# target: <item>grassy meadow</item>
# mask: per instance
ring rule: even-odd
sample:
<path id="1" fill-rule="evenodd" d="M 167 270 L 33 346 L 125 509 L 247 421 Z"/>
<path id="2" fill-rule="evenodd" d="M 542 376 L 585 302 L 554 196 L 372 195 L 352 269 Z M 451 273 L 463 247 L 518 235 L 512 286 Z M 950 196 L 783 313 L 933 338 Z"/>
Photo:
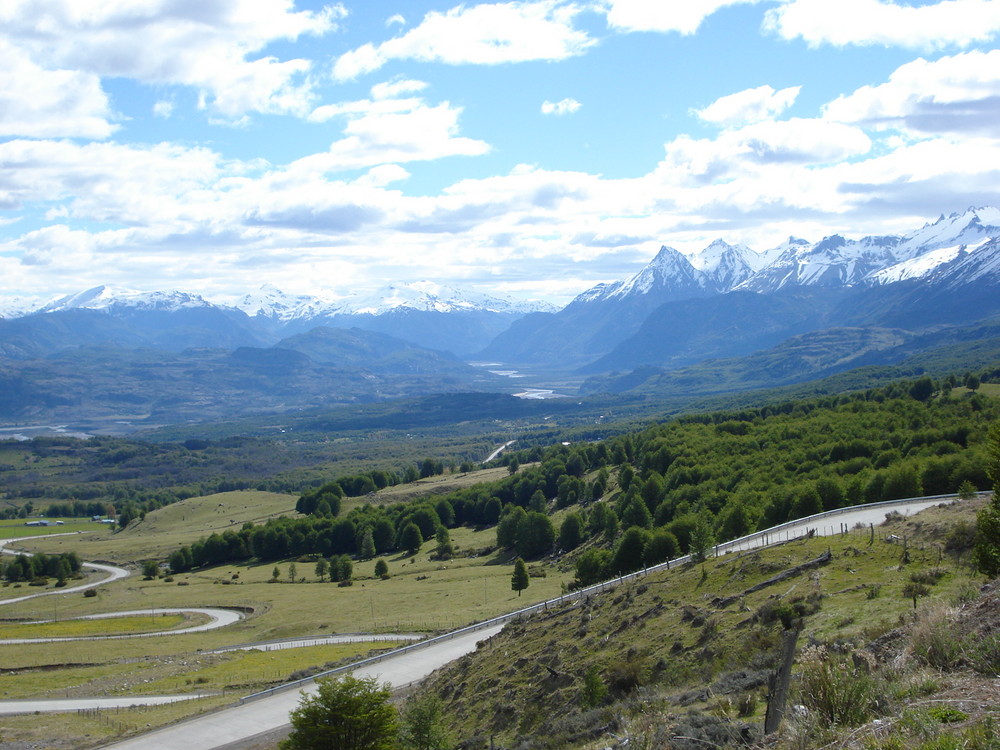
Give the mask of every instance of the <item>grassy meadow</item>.
<path id="1" fill-rule="evenodd" d="M 27 521 L 38 519 L 8 519 L 0 520 L 0 540 L 25 538 L 55 534 L 87 533 L 110 535 L 110 530 L 107 526 L 96 523 L 88 519 L 60 519 L 63 523 L 59 525 L 45 526 L 26 526 Z"/>
<path id="2" fill-rule="evenodd" d="M 98 588 L 95 597 L 77 593 L 39 598 L 0 610 L 0 638 L 122 635 L 184 627 L 199 622 L 195 615 L 145 616 L 91 620 L 70 619 L 84 615 L 158 607 L 215 606 L 242 608 L 248 616 L 233 626 L 206 632 L 103 641 L 60 642 L 0 647 L 0 699 L 222 691 L 226 695 L 131 712 L 103 712 L 105 716 L 42 715 L 27 723 L 17 716 L 5 724 L 5 736 L 56 740 L 89 735 L 88 744 L 206 710 L 316 668 L 330 666 L 393 646 L 389 643 L 328 645 L 273 651 L 244 651 L 213 654 L 211 650 L 236 644 L 344 632 L 430 632 L 454 628 L 559 594 L 572 575 L 571 567 L 545 566 L 545 577 L 534 577 L 521 598 L 510 587 L 512 560 L 491 550 L 495 544 L 495 529 L 455 528 L 451 537 L 457 556 L 447 561 L 433 559 L 434 542 L 429 540 L 415 557 L 400 554 L 384 557 L 390 570 L 388 579 L 374 578 L 375 560 L 355 561 L 351 587 L 317 579 L 313 561 L 297 560 L 294 583 L 289 575 L 292 562 L 222 566 L 146 581 L 135 567 L 130 577 Z M 146 558 L 164 559 L 174 548 L 241 523 L 294 512 L 295 496 L 259 492 L 233 492 L 182 501 L 152 512 L 117 533 L 43 538 L 20 544 L 22 548 L 49 553 L 76 551 L 83 559 L 108 561 L 128 567 Z M 449 483 L 424 479 L 419 488 L 409 487 L 406 497 L 422 491 L 437 495 L 443 483 L 453 487 L 471 481 L 467 476 L 454 476 Z M 5 598 L 35 591 L 30 586 L 2 588 Z M 394 502 L 400 493 L 391 487 L 382 502 Z M 58 620 L 44 625 L 24 624 L 33 620 Z"/>

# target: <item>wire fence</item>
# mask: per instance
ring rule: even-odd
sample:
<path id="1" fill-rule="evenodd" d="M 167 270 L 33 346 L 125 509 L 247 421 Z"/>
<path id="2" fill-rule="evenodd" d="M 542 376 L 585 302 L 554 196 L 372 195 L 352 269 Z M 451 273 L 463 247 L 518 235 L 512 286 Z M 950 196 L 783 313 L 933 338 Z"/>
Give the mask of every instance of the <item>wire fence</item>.
<path id="1" fill-rule="evenodd" d="M 343 674 L 439 644 L 445 641 L 504 624 L 518 618 L 565 605 L 615 588 L 625 583 L 639 579 L 654 571 L 667 570 L 692 561 L 692 555 L 687 555 L 606 581 L 569 592 L 558 597 L 436 636 L 349 664 L 277 686 L 243 697 L 241 703 L 257 700 L 279 692 L 301 688 L 320 679 Z M 894 500 L 847 507 L 824 512 L 792 521 L 716 545 L 712 549 L 713 556 L 770 546 L 806 536 L 818 535 L 822 536 L 845 531 L 843 522 L 833 523 L 837 517 L 860 512 L 906 506 L 918 503 L 929 506 L 958 500 L 958 495 L 949 494 Z"/>

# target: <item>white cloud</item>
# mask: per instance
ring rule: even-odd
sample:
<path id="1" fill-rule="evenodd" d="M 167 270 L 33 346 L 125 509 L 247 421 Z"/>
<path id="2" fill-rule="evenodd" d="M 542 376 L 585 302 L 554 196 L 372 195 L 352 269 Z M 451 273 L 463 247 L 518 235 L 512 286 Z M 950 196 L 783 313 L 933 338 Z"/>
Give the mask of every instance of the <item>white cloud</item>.
<path id="1" fill-rule="evenodd" d="M 213 208 L 202 199 L 208 189 L 234 170 L 210 150 L 164 144 L 143 148 L 110 143 L 90 143 L 81 146 L 69 141 L 44 141 L 12 140 L 0 144 L 0 173 L 4 174 L 0 203 L 18 206 L 50 205 L 61 215 L 75 219 L 137 226 L 210 215 Z"/>
<path id="2" fill-rule="evenodd" d="M 625 32 L 647 31 L 652 32 L 678 32 L 682 34 L 694 34 L 705 19 L 722 8 L 738 4 L 755 3 L 760 0 L 677 0 L 673 2 L 666 0 L 605 0 L 601 4 L 607 15 L 608 25 L 614 29 Z"/>
<path id="3" fill-rule="evenodd" d="M 395 14 L 386 19 L 385 25 L 388 27 L 395 25 L 405 26 L 406 22 L 405 17 L 400 14 Z"/>
<path id="4" fill-rule="evenodd" d="M 920 49 L 937 49 L 953 46 L 966 47 L 991 40 L 1000 32 L 1000 0 L 948 0 L 916 7 L 879 0 L 791 0 L 767 11 L 763 27 L 787 39 L 801 38 L 811 45 L 830 44 L 837 46 L 854 45 L 889 45 Z"/>
<path id="5" fill-rule="evenodd" d="M 254 57 L 272 42 L 296 39 L 305 34 L 323 35 L 336 27 L 337 20 L 347 13 L 341 5 L 329 5 L 318 11 L 294 11 L 294 0 L 202 0 L 196 3 L 155 0 L 8 0 L 0 5 L 0 38 L 6 38 L 46 69 L 67 68 L 102 77 L 128 77 L 144 83 L 185 85 L 198 88 L 208 106 L 222 116 L 236 119 L 250 111 L 299 113 L 307 111 L 313 88 L 307 74 L 312 64 L 306 60 L 280 60 L 272 56 Z"/>
<path id="6" fill-rule="evenodd" d="M 765 120 L 779 115 L 793 104 L 799 93 L 801 87 L 791 87 L 776 91 L 768 84 L 721 97 L 703 109 L 693 112 L 702 120 L 726 126 L 740 125 Z"/>
<path id="7" fill-rule="evenodd" d="M 364 168 L 379 164 L 434 160 L 450 156 L 475 156 L 489 153 L 490 145 L 482 141 L 458 136 L 458 119 L 462 111 L 446 102 L 431 106 L 417 100 L 387 100 L 400 105 L 395 111 L 377 107 L 349 119 L 344 129 L 345 137 L 333 143 L 328 152 L 307 157 L 299 162 L 320 166 L 325 172 Z"/>
<path id="8" fill-rule="evenodd" d="M 390 184 L 408 179 L 411 175 L 407 170 L 396 164 L 385 164 L 376 166 L 369 170 L 366 174 L 354 181 L 355 184 L 368 187 L 384 187 Z"/>
<path id="9" fill-rule="evenodd" d="M 546 99 L 541 106 L 541 113 L 548 115 L 562 115 L 573 114 L 581 108 L 581 103 L 571 98 L 566 98 L 558 102 L 551 102 Z"/>
<path id="10" fill-rule="evenodd" d="M 377 100 L 384 99 L 395 98 L 403 94 L 411 94 L 420 92 L 427 88 L 427 83 L 419 80 L 403 79 L 399 79 L 374 85 L 371 89 L 372 98 Z"/>
<path id="11" fill-rule="evenodd" d="M 101 87 L 99 77 L 93 74 L 79 71 L 46 69 L 38 65 L 19 49 L 0 37 L 0 70 L 4 71 L 4 83 L 0 90 L 0 135 L 38 137 L 75 137 L 102 139 L 111 135 L 118 128 L 110 120 L 112 115 L 108 99 Z"/>
<path id="12" fill-rule="evenodd" d="M 420 96 L 407 96 L 424 90 L 428 86 L 425 82 L 409 79 L 399 79 L 374 85 L 371 89 L 372 98 L 324 105 L 315 109 L 307 118 L 311 122 L 325 122 L 338 118 L 344 118 L 343 138 L 333 142 L 327 152 L 312 155 L 295 162 L 294 168 L 327 172 L 367 168 L 378 165 L 395 165 L 416 161 L 428 161 L 450 156 L 476 156 L 489 152 L 490 146 L 485 142 L 460 136 L 458 122 L 462 109 L 445 102 L 432 105 Z"/>
<path id="13" fill-rule="evenodd" d="M 340 80 L 350 80 L 378 69 L 391 60 L 402 59 L 458 65 L 463 64 L 489 65 L 536 60 L 561 60 L 582 53 L 595 43 L 586 33 L 573 28 L 573 20 L 580 10 L 576 5 L 550 0 L 537 0 L 484 4 L 468 7 L 461 5 L 442 13 L 436 11 L 428 13 L 420 24 L 403 35 L 378 45 L 366 44 L 339 57 L 333 68 L 334 77 Z"/>
<path id="14" fill-rule="evenodd" d="M 754 173 L 769 166 L 818 166 L 864 155 L 871 149 L 871 141 L 860 129 L 841 124 L 812 119 L 794 119 L 786 121 L 756 123 L 739 129 L 725 131 L 716 139 L 694 139 L 683 135 L 666 145 L 666 155 L 661 167 L 672 182 L 703 184 L 731 178 L 739 174 Z"/>
<path id="15" fill-rule="evenodd" d="M 997 125 L 1000 120 L 1000 49 L 987 52 L 973 51 L 932 61 L 918 59 L 902 66 L 892 73 L 886 83 L 863 87 L 828 104 L 823 110 L 827 119 L 880 129 L 893 128 L 916 134 L 953 132 L 980 133 L 998 136 Z"/>
<path id="16" fill-rule="evenodd" d="M 167 100 L 159 100 L 154 103 L 153 110 L 154 117 L 168 118 L 173 114 L 174 108 L 174 102 Z"/>

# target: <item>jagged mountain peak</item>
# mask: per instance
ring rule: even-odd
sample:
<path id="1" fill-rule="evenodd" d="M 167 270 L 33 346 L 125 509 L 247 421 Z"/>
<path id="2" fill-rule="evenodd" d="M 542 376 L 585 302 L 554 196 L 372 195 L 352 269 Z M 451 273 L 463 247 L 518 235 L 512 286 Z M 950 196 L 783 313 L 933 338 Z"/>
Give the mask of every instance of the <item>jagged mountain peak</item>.
<path id="1" fill-rule="evenodd" d="M 938 220 L 931 224 L 925 224 L 922 228 L 903 237 L 897 252 L 899 260 L 912 259 L 931 251 L 962 245 L 976 245 L 988 238 L 1000 236 L 1000 209 L 988 206 L 971 207 L 960 213 L 956 212 L 946 216 L 942 215 Z"/>
<path id="2" fill-rule="evenodd" d="M 609 293 L 608 297 L 625 297 L 635 295 L 646 295 L 658 293 L 683 293 L 688 290 L 702 289 L 703 285 L 699 275 L 689 259 L 681 252 L 664 244 L 649 264 L 633 277 Z"/>

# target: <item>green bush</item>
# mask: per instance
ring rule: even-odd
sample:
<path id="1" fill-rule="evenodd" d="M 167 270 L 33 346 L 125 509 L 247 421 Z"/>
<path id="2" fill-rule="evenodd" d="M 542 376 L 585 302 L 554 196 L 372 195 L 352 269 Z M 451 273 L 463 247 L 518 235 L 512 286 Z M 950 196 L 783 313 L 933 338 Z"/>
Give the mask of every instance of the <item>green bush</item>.
<path id="1" fill-rule="evenodd" d="M 915 626 L 912 635 L 912 647 L 914 655 L 922 662 L 934 668 L 944 670 L 953 668 L 961 661 L 963 653 L 963 645 L 960 639 L 954 632 L 951 624 L 945 616 L 941 615 L 922 621 Z"/>

